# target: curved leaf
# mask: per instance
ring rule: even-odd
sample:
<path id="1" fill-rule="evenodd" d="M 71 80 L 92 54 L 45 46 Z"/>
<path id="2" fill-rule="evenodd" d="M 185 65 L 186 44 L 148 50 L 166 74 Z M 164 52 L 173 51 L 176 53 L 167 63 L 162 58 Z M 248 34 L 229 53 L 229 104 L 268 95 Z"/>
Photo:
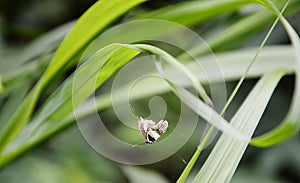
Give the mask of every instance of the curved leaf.
<path id="1" fill-rule="evenodd" d="M 12 141 L 20 132 L 25 125 L 26 125 L 41 92 L 48 83 L 63 70 L 64 66 L 68 64 L 74 60 L 74 59 L 87 44 L 100 32 L 114 20 L 123 14 L 131 8 L 136 5 L 144 1 L 145 0 L 133 0 L 129 1 L 121 0 L 111 1 L 107 0 L 103 0 L 97 2 L 80 18 L 61 44 L 46 71 L 39 81 L 27 96 L 23 102 L 18 108 L 12 117 L 9 122 L 5 127 L 0 135 L 0 152 L 6 147 L 8 143 Z"/>
<path id="2" fill-rule="evenodd" d="M 247 146 L 248 146 L 248 142 L 244 142 L 234 138 L 230 137 L 226 134 L 222 134 L 216 145 L 194 180 L 194 182 L 229 182 L 231 179 Z M 277 84 L 282 77 L 286 73 L 286 69 L 280 69 L 268 74 L 263 76 L 252 90 L 246 99 L 243 103 L 230 122 L 230 124 L 239 130 L 239 131 L 250 139 L 262 115 Z"/>
<path id="3" fill-rule="evenodd" d="M 47 133 L 51 133 L 54 128 L 78 106 L 83 101 L 94 91 L 89 90 L 89 88 L 97 88 L 102 83 L 117 69 L 139 53 L 138 51 L 118 44 L 114 44 L 104 48 L 93 56 L 87 63 L 82 65 L 72 76 L 68 78 L 65 82 L 49 99 L 29 124 L 25 127 L 17 138 L 11 143 L 8 146 L 0 156 L 0 166 L 4 166 L 8 162 L 12 160 L 16 156 L 41 140 Z M 74 98 L 76 99 L 76 104 L 71 100 Z M 74 78 L 79 82 L 73 83 Z"/>
<path id="4" fill-rule="evenodd" d="M 295 85 L 294 94 L 291 107 L 286 117 L 280 126 L 271 131 L 266 134 L 259 137 L 255 138 L 251 141 L 251 144 L 256 146 L 265 147 L 271 146 L 279 143 L 284 141 L 293 136 L 299 131 L 300 127 L 300 102 L 299 104 L 300 96 L 300 75 L 299 77 L 300 69 L 300 39 L 297 33 L 284 17 L 280 13 L 276 7 L 272 2 L 268 0 L 264 0 L 262 4 L 267 3 L 269 8 L 271 7 L 274 13 L 279 17 L 289 36 L 291 40 L 294 49 L 294 53 L 296 58 L 295 68 L 295 74 L 296 78 Z"/>
<path id="5" fill-rule="evenodd" d="M 178 62 L 175 58 L 163 51 L 153 46 L 137 44 L 139 45 L 111 44 L 98 51 L 73 74 L 48 100 L 32 120 L 19 135 L 5 150 L 0 157 L 0 166 L 4 165 L 26 150 L 35 145 L 45 138 L 54 131 L 57 130 L 57 126 L 60 126 L 61 121 L 65 119 L 103 83 L 107 79 L 119 68 L 125 64 L 138 54 L 142 52 L 149 53 L 163 58 L 174 67 L 185 70 L 185 67 Z M 183 89 L 178 88 L 180 96 L 189 107 L 225 133 L 230 136 L 242 138 L 240 134 L 233 128 L 220 116 L 211 108 L 206 104 Z"/>

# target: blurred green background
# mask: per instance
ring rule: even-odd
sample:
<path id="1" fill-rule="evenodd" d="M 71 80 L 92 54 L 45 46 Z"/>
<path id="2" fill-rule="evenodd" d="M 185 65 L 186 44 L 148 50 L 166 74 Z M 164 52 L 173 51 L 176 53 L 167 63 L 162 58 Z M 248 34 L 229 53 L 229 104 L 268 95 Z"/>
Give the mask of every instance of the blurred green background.
<path id="1" fill-rule="evenodd" d="M 0 182 L 7 183 L 19 182 L 28 183 L 41 182 L 45 183 L 64 182 L 80 183 L 99 182 L 155 182 L 175 182 L 183 170 L 199 142 L 201 134 L 195 132 L 202 130 L 204 122 L 198 124 L 193 136 L 181 150 L 167 159 L 155 164 L 140 166 L 127 166 L 116 163 L 103 157 L 97 153 L 85 142 L 75 124 L 71 126 L 24 155 L 0 171 Z M 25 1 L 17 0 L 1 0 L 0 5 L 0 58 L 13 54 L 17 54 L 19 50 L 36 38 L 52 29 L 69 21 L 74 20 L 84 13 L 95 1 L 89 0 L 29 0 Z M 266 149 L 249 147 L 244 155 L 232 182 L 300 182 L 300 140 L 299 135 L 277 146 Z M 261 134 L 273 128 L 282 120 L 288 109 L 293 90 L 294 80 L 293 76 L 287 76 L 281 81 L 257 130 L 256 135 Z M 211 31 L 217 24 L 221 27 L 237 19 L 239 12 L 233 12 L 217 19 L 208 21 L 202 24 L 191 28 L 196 31 L 208 36 L 214 35 Z M 254 85 L 257 80 L 253 79 L 245 82 L 238 94 L 237 98 L 230 107 L 226 115 L 228 120 L 243 101 L 243 99 Z M 167 6 L 180 1 L 176 0 L 166 1 L 150 1 L 134 9 L 125 16 L 129 17 L 149 10 Z M 267 44 L 289 44 L 289 40 L 281 26 L 277 26 Z M 127 133 L 123 127 L 117 127 L 119 123 L 112 110 L 108 109 L 101 112 L 101 116 L 104 121 L 108 120 L 118 133 Z M 180 105 L 171 93 L 163 95 L 169 106 L 167 116 L 172 119 L 176 114 L 177 110 L 175 106 Z M 240 47 L 259 45 L 264 35 L 260 31 L 250 40 L 245 43 Z M 300 30 L 299 12 L 288 18 L 299 33 Z M 201 167 L 209 152 L 210 146 L 203 153 L 197 163 L 194 172 Z M 227 82 L 228 93 L 233 90 L 236 82 Z M 137 105 L 147 106 L 149 99 L 139 100 Z M 145 107 L 139 112 L 149 115 L 149 110 Z M 4 99 L 1 96 L 0 106 L 2 110 Z M 109 82 L 100 89 L 110 88 Z M 49 95 L 46 91 L 45 98 Z"/>

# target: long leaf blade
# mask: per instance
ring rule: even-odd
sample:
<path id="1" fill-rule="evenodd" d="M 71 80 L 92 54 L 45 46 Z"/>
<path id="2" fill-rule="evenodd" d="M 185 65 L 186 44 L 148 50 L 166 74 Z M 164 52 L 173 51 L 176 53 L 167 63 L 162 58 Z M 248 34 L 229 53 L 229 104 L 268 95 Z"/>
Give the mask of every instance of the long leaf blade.
<path id="1" fill-rule="evenodd" d="M 238 165 L 239 162 L 249 142 L 243 142 L 238 139 L 233 138 L 226 135 L 227 134 L 222 134 L 216 145 L 210 155 L 201 169 L 198 173 L 194 181 L 195 182 L 229 182 Z M 286 73 L 286 69 L 281 69 L 273 72 L 269 74 L 264 75 L 253 89 L 237 112 L 231 120 L 230 124 L 237 128 L 239 131 L 250 139 L 265 109 L 274 90 L 282 76 Z"/>
<path id="2" fill-rule="evenodd" d="M 289 36 L 291 40 L 296 60 L 295 65 L 295 71 L 296 81 L 292 103 L 291 107 L 286 117 L 282 123 L 277 127 L 271 131 L 259 137 L 254 138 L 250 144 L 262 147 L 266 147 L 274 145 L 284 141 L 293 136 L 299 131 L 300 127 L 300 103 L 298 102 L 300 99 L 300 56 L 299 54 L 300 50 L 300 39 L 297 33 L 284 17 L 280 14 L 277 8 L 271 1 L 267 0 L 263 0 L 262 2 L 258 1 L 263 5 L 267 4 L 266 7 L 270 9 L 279 17 Z"/>
<path id="3" fill-rule="evenodd" d="M 39 81 L 32 90 L 27 96 L 23 102 L 18 108 L 0 135 L 0 152 L 6 147 L 8 143 L 12 141 L 20 132 L 26 124 L 32 112 L 40 94 L 42 90 L 56 75 L 60 73 L 64 66 L 71 62 L 76 56 L 86 45 L 90 41 L 100 32 L 114 20 L 123 14 L 131 8 L 136 5 L 144 1 L 145 0 L 135 0 L 129 1 L 121 0 L 117 0 L 113 2 L 108 0 L 103 0 L 95 3 L 77 22 L 58 49 L 53 59 L 48 67 L 46 71 Z M 111 11 L 111 8 L 115 8 L 116 11 Z"/>

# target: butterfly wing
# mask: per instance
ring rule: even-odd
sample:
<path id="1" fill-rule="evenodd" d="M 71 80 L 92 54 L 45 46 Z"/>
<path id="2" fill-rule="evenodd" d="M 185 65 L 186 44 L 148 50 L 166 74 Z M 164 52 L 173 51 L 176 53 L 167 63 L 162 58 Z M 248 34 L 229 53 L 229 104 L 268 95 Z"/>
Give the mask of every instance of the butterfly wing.
<path id="1" fill-rule="evenodd" d="M 159 134 L 160 135 L 166 132 L 166 131 L 168 127 L 168 122 L 166 120 L 162 120 L 160 121 L 155 125 L 155 129 Z"/>
<path id="2" fill-rule="evenodd" d="M 144 138 L 147 140 L 147 136 L 150 128 L 151 129 L 154 125 L 155 127 L 155 122 L 151 120 L 147 120 L 142 118 L 141 116 L 139 122 L 138 120 L 139 128 L 139 129 Z"/>

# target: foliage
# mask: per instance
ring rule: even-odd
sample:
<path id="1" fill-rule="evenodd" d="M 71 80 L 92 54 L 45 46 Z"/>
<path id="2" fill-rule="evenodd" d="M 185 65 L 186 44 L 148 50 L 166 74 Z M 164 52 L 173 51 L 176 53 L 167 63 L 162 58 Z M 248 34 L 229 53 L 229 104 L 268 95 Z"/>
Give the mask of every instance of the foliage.
<path id="1" fill-rule="evenodd" d="M 57 178 L 45 177 L 49 182 L 59 180 L 66 182 L 90 182 L 95 180 L 124 181 L 126 176 L 132 182 L 141 180 L 141 175 L 146 176 L 150 182 L 166 182 L 157 172 L 146 171 L 139 167 L 119 166 L 105 159 L 97 157 L 93 152 L 86 150 L 82 143 L 75 143 L 73 135 L 79 133 L 66 129 L 78 120 L 88 121 L 95 107 L 105 116 L 105 111 L 110 111 L 113 105 L 126 102 L 127 89 L 133 84 L 129 82 L 113 91 L 119 95 L 116 102 L 111 100 L 111 91 L 103 92 L 119 69 L 125 66 L 138 55 L 152 55 L 156 59 L 153 70 L 140 70 L 143 74 L 158 73 L 162 82 L 143 81 L 143 87 L 138 89 L 130 98 L 131 101 L 147 102 L 147 98 L 159 94 L 168 98 L 168 94 L 174 93 L 180 101 L 174 101 L 174 95 L 170 99 L 170 106 L 184 105 L 212 126 L 209 130 L 203 133 L 204 137 L 199 144 L 193 142 L 194 146 L 188 150 L 191 154 L 197 145 L 196 151 L 182 173 L 178 175 L 178 182 L 185 182 L 187 178 L 196 182 L 230 182 L 249 143 L 253 146 L 260 147 L 274 146 L 287 140 L 297 134 L 300 126 L 299 99 L 300 43 L 299 36 L 285 17 L 296 14 L 300 7 L 298 0 L 284 2 L 280 1 L 260 0 L 200 1 L 182 2 L 152 10 L 143 7 L 144 0 L 117 0 L 113 1 L 103 0 L 97 2 L 86 11 L 75 23 L 71 22 L 45 34 L 20 50 L 14 50 L 9 54 L 1 51 L 0 72 L 0 98 L 2 106 L 0 115 L 0 166 L 7 169 L 2 170 L 3 180 L 10 180 L 9 169 L 14 167 L 13 161 L 35 165 L 32 169 L 33 174 L 37 171 L 52 172 Z M 140 27 L 121 34 L 117 30 L 105 35 L 104 31 L 121 22 L 139 22 L 148 19 L 155 19 L 172 21 L 191 28 L 208 40 L 206 45 L 191 45 L 184 52 L 173 47 L 156 42 L 146 41 L 141 44 L 138 40 L 149 35 L 161 37 L 171 35 L 177 30 L 161 27 L 151 31 L 151 27 Z M 264 135 L 252 138 L 257 126 L 263 115 L 280 80 L 286 75 L 295 75 L 295 83 L 294 92 L 287 116 L 279 126 Z M 201 66 L 206 73 L 210 73 L 210 79 L 213 83 L 239 81 L 233 90 L 226 104 L 221 109 L 206 90 L 210 83 L 206 81 L 205 74 L 196 69 L 197 65 L 190 57 L 201 59 Z M 73 156 L 52 163 L 41 158 L 16 159 L 51 138 L 56 153 L 69 153 Z M 206 161 L 200 169 L 195 170 L 195 178 L 191 171 L 203 149 L 211 139 L 216 128 L 222 132 Z M 272 39 L 272 34 L 278 22 L 281 22 L 291 41 L 292 46 L 267 45 L 268 39 Z M 121 137 L 124 133 L 128 140 L 136 138 L 137 133 L 114 124 L 114 115 L 109 114 L 106 118 L 113 124 L 113 128 Z M 241 86 L 252 78 L 259 78 L 257 82 L 244 101 L 240 94 Z M 249 47 L 249 40 L 258 38 L 258 33 L 273 23 L 267 34 L 263 36 L 259 47 Z M 178 84 L 168 79 L 168 73 L 175 75 L 180 71 L 188 80 Z M 229 119 L 225 114 L 231 103 L 242 101 L 242 103 Z M 210 55 L 207 45 L 217 54 L 219 66 L 222 71 L 222 76 L 215 72 L 214 56 Z M 166 115 L 170 119 L 180 118 L 177 110 L 172 108 Z M 251 12 L 242 13 L 249 7 L 256 7 L 259 5 L 265 9 L 258 8 Z M 59 171 L 70 174 L 76 174 L 78 178 L 72 179 Z M 63 145 L 70 140 L 70 147 L 75 151 L 71 151 Z M 96 91 L 95 102 L 88 99 Z M 63 164 L 66 169 L 60 171 L 58 164 Z M 36 176 L 32 181 L 36 182 L 42 180 Z M 16 167 L 22 171 L 26 171 L 23 166 Z M 104 165 L 97 168 L 97 161 Z M 221 22 L 220 26 L 216 26 L 214 22 Z M 148 113 L 141 107 L 141 113 Z M 118 178 L 113 175 L 121 175 L 125 177 Z M 83 152 L 87 157 L 79 157 Z M 128 14 L 133 7 L 137 7 Z M 194 134 L 201 134 L 198 130 Z M 242 45 L 244 49 L 238 49 Z M 43 167 L 40 171 L 37 167 Z M 271 118 L 267 121 L 275 120 Z"/>

